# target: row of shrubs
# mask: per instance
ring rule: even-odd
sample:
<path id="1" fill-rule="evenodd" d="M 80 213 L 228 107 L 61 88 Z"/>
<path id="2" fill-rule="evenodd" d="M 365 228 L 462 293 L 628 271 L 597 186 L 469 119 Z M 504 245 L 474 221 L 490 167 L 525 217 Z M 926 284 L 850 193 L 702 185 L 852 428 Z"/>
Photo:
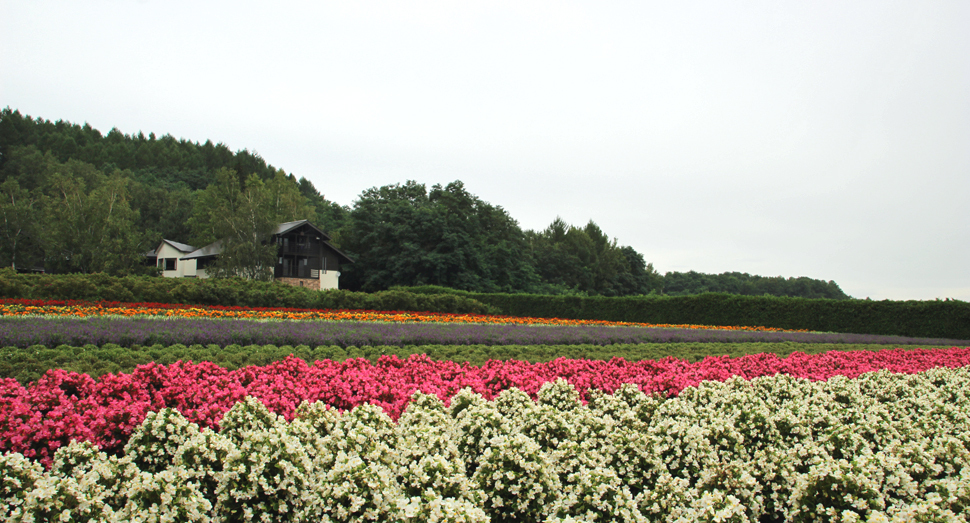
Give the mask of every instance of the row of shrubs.
<path id="1" fill-rule="evenodd" d="M 967 339 L 970 335 L 970 302 L 957 300 L 903 301 L 839 300 L 768 296 L 751 296 L 717 293 L 686 296 L 667 296 L 653 295 L 620 297 L 474 293 L 431 285 L 410 287 L 393 287 L 394 290 L 431 295 L 450 293 L 479 301 L 514 316 L 590 319 L 660 324 L 678 324 L 775 327 L 783 329 L 915 337 Z"/>
<path id="2" fill-rule="evenodd" d="M 34 382 L 51 368 L 86 374 L 96 378 L 109 373 L 130 373 L 139 365 L 154 363 L 169 365 L 179 361 L 212 362 L 231 371 L 251 365 L 263 366 L 282 360 L 291 355 L 310 363 L 323 360 L 344 361 L 351 358 L 365 358 L 375 363 L 381 356 L 394 355 L 404 359 L 413 354 L 427 354 L 432 360 L 464 362 L 479 366 L 490 360 L 516 360 L 534 363 L 551 361 L 559 358 L 607 361 L 615 357 L 631 361 L 656 360 L 666 357 L 675 357 L 691 362 L 697 362 L 708 356 L 729 356 L 733 358 L 754 354 L 771 353 L 784 357 L 793 353 L 820 354 L 830 351 L 869 350 L 873 351 L 890 348 L 884 345 L 765 343 L 666 343 L 660 344 L 572 345 L 518 345 L 500 346 L 478 345 L 384 346 L 343 347 L 333 346 L 219 345 L 160 345 L 127 348 L 114 344 L 77 346 L 61 345 L 56 347 L 34 346 L 26 348 L 0 347 L 0 379 L 13 378 L 22 384 Z"/>
<path id="3" fill-rule="evenodd" d="M 638 322 L 658 324 L 687 324 L 770 327 L 816 331 L 935 338 L 970 339 L 970 302 L 956 300 L 904 301 L 837 300 L 719 294 L 681 296 L 598 297 L 468 293 L 432 286 L 407 288 L 401 287 L 375 293 L 364 293 L 341 290 L 318 291 L 276 283 L 235 279 L 174 279 L 154 277 L 113 277 L 101 274 L 83 275 L 25 275 L 6 269 L 0 271 L 0 296 L 10 298 L 70 299 L 302 308 L 389 310 L 492 314 L 500 313 L 515 316 Z"/>
<path id="4" fill-rule="evenodd" d="M 739 326 L 760 326 L 794 330 L 935 338 L 970 339 L 970 302 L 955 300 L 913 301 L 889 301 L 813 299 L 769 296 L 749 296 L 714 293 L 690 296 L 595 297 L 465 293 L 456 295 L 476 300 L 513 316 L 547 317 L 652 323 Z"/>
<path id="5" fill-rule="evenodd" d="M 232 306 L 416 311 L 486 314 L 498 312 L 493 308 L 468 297 L 455 294 L 437 294 L 415 293 L 400 289 L 371 293 L 334 290 L 321 291 L 274 282 L 253 281 L 238 278 L 220 279 L 168 278 L 145 276 L 114 277 L 103 274 L 67 274 L 63 275 L 19 274 L 10 269 L 0 270 L 0 297 L 16 298 L 76 300 L 99 300 L 131 302 L 174 303 Z"/>

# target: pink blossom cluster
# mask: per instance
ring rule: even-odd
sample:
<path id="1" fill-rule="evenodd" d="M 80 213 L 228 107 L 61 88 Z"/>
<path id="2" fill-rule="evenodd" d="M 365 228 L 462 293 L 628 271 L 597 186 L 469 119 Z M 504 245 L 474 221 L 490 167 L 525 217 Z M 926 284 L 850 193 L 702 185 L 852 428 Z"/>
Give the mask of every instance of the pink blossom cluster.
<path id="1" fill-rule="evenodd" d="M 321 401 L 344 411 L 365 403 L 377 404 L 396 420 L 415 391 L 436 395 L 447 403 L 453 394 L 467 387 L 491 400 L 501 391 L 515 387 L 535 397 L 542 384 L 562 378 L 576 387 L 583 399 L 591 388 L 611 393 L 625 383 L 637 384 L 644 393 L 676 394 L 703 381 L 722 381 L 736 375 L 746 379 L 779 374 L 821 381 L 837 375 L 849 377 L 883 369 L 898 373 L 915 373 L 937 367 L 957 368 L 970 365 L 970 348 L 830 352 L 816 355 L 796 353 L 784 358 L 768 353 L 738 357 L 709 357 L 695 363 L 675 358 L 634 362 L 614 357 L 611 361 L 563 359 L 542 363 L 492 360 L 481 366 L 434 360 L 419 354 L 402 360 L 395 356 L 381 357 L 375 364 L 363 358 L 340 361 L 323 360 L 310 365 L 294 356 L 266 366 L 252 366 L 230 371 L 209 362 L 141 365 L 131 374 L 105 375 L 98 381 L 87 375 L 53 369 L 26 387 L 11 379 L 0 380 L 0 452 L 14 451 L 49 464 L 55 450 L 73 440 L 90 441 L 109 453 L 120 453 L 134 428 L 150 413 L 167 407 L 179 410 L 187 419 L 204 427 L 216 428 L 226 410 L 249 395 L 289 420 L 301 401 Z"/>

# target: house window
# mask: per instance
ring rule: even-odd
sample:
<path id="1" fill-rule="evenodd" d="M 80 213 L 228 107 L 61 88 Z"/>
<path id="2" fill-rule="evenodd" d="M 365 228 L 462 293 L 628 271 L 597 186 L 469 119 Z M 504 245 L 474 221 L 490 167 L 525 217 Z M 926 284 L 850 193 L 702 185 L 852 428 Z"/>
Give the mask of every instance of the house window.
<path id="1" fill-rule="evenodd" d="M 166 258 L 165 261 L 165 268 L 164 270 L 168 271 L 172 271 L 176 270 L 176 264 L 177 258 Z"/>

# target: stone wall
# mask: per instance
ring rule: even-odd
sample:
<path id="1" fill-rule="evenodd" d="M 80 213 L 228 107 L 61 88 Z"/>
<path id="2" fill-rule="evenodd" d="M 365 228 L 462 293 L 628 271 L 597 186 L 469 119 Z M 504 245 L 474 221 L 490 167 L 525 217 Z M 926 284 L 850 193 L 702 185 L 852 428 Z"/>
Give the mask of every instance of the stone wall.
<path id="1" fill-rule="evenodd" d="M 308 288 L 316 290 L 320 290 L 320 280 L 318 279 L 299 278 L 287 277 L 280 277 L 275 280 L 288 285 Z"/>

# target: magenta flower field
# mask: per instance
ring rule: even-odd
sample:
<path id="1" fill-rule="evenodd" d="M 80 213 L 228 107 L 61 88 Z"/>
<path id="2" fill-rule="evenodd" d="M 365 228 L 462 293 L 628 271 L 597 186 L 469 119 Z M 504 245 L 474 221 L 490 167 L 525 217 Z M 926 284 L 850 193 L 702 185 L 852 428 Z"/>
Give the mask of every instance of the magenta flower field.
<path id="1" fill-rule="evenodd" d="M 591 325 L 558 326 L 414 323 L 397 317 L 390 322 L 205 319 L 52 318 L 40 313 L 0 324 L 5 369 L 17 378 L 0 379 L 0 521 L 198 522 L 593 523 L 967 522 L 970 502 L 970 347 L 863 350 L 870 343 L 922 342 L 825 333 L 754 332 Z M 538 362 L 478 358 L 478 365 L 420 355 L 344 359 L 333 351 L 310 357 L 292 347 L 378 348 L 387 344 L 410 348 L 485 346 L 507 347 L 519 359 L 538 346 L 593 358 L 592 347 L 600 354 L 638 354 L 616 344 L 648 342 L 664 347 L 653 354 L 683 354 L 690 359 L 560 359 Z M 269 365 L 222 367 L 213 362 L 134 365 L 134 356 L 169 350 L 158 343 L 191 344 L 231 361 L 238 343 L 254 343 L 245 354 Z M 781 349 L 828 352 L 706 357 L 700 361 L 673 346 L 687 342 L 702 346 L 715 341 L 764 344 L 734 354 Z M 75 364 L 99 378 L 55 367 Z M 964 345 L 956 340 L 936 340 L 928 346 Z M 133 372 L 102 374 L 122 368 Z"/>
<path id="2" fill-rule="evenodd" d="M 96 381 L 87 375 L 54 370 L 25 387 L 11 379 L 0 381 L 0 448 L 49 463 L 55 450 L 73 440 L 92 442 L 106 452 L 118 452 L 147 414 L 165 408 L 176 408 L 186 419 L 203 427 L 216 427 L 226 411 L 249 395 L 258 399 L 273 412 L 291 420 L 299 403 L 320 401 L 343 411 L 364 404 L 375 404 L 396 420 L 415 391 L 435 395 L 447 404 L 453 395 L 466 387 L 490 400 L 506 389 L 517 388 L 534 397 L 543 384 L 562 378 L 575 387 L 583 400 L 591 388 L 611 393 L 624 384 L 635 384 L 642 392 L 673 396 L 704 381 L 723 381 L 734 376 L 748 379 L 779 374 L 812 380 L 824 380 L 834 376 L 856 377 L 867 372 L 886 370 L 897 373 L 915 373 L 938 367 L 956 368 L 970 365 L 970 348 L 831 352 L 812 356 L 796 353 L 784 359 L 769 353 L 736 358 L 709 357 L 695 364 L 675 358 L 641 362 L 561 359 L 545 363 L 493 361 L 481 366 L 431 360 L 425 356 L 412 356 L 405 360 L 386 355 L 374 363 L 364 359 L 352 359 L 339 363 L 327 360 L 310 365 L 295 357 L 262 367 L 246 367 L 232 372 L 210 363 L 180 363 L 167 366 L 154 364 L 140 366 L 131 374 L 107 375 Z"/>

